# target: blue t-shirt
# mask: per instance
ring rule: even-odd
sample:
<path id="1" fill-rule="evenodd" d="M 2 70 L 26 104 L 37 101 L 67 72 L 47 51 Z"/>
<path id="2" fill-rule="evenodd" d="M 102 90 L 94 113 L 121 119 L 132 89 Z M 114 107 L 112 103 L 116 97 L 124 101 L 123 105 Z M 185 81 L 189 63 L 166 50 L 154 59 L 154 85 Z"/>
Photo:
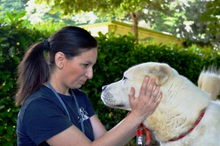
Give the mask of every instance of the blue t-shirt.
<path id="1" fill-rule="evenodd" d="M 70 127 L 73 124 L 81 130 L 81 127 L 75 101 L 73 96 L 68 96 L 59 94 L 59 95 L 65 104 L 68 110 L 70 115 L 71 121 L 70 121 L 64 108 L 51 89 L 45 86 L 41 86 L 41 87 L 30 95 L 25 101 L 22 106 L 18 115 L 17 128 L 17 146 L 37 146 L 35 145 L 43 146 L 49 146 L 45 141 L 48 139 Z M 84 115 L 84 123 L 85 134 L 91 141 L 95 141 L 94 140 L 93 130 L 89 118 L 95 114 L 94 110 L 88 98 L 85 93 L 78 89 L 74 89 L 73 91 L 75 95 L 81 111 Z"/>

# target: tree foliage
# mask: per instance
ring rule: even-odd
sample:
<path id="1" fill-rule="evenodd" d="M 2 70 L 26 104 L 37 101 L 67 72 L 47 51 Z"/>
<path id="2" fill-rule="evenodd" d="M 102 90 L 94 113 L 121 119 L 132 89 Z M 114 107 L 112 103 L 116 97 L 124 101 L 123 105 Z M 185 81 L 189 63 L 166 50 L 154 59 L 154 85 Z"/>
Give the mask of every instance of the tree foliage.
<path id="1" fill-rule="evenodd" d="M 188 1 L 187 4 L 175 6 L 173 12 L 175 12 L 173 16 L 171 17 L 166 17 L 169 19 L 166 22 L 171 24 L 172 30 L 171 28 L 171 33 L 181 38 L 183 38 L 187 40 L 186 45 L 187 46 L 194 44 L 198 44 L 202 46 L 212 46 L 217 47 L 217 42 L 219 42 L 220 40 L 215 36 L 220 32 L 219 30 L 220 20 L 216 13 L 218 10 L 218 15 L 220 14 L 219 12 L 219 8 L 216 8 L 219 6 L 219 2 L 215 1 L 210 2 L 206 1 L 197 0 L 193 1 Z M 171 19 L 173 18 L 179 18 L 177 19 Z M 213 15 L 216 14 L 215 16 Z"/>
<path id="2" fill-rule="evenodd" d="M 123 0 L 125 1 L 117 0 L 74 0 L 76 1 L 68 0 L 47 0 L 47 4 L 49 4 L 53 3 L 52 11 L 57 11 L 57 10 L 61 11 L 66 15 L 74 13 L 78 13 L 84 11 L 84 12 L 95 11 L 101 11 L 105 13 L 111 13 L 113 14 L 115 9 L 121 8 L 124 10 L 129 11 L 127 12 L 138 10 L 143 6 L 147 5 L 152 2 L 149 0 Z M 36 2 L 41 3 L 45 1 L 45 0 L 36 0 Z"/>
<path id="3" fill-rule="evenodd" d="M 144 21 L 144 27 L 162 32 L 167 32 L 182 39 L 182 38 L 186 40 L 185 45 L 189 46 L 193 44 L 198 44 L 201 46 L 210 45 L 217 49 L 219 48 L 220 36 L 220 7 L 219 9 L 220 1 L 216 0 L 205 1 L 203 0 L 188 0 L 184 1 L 176 0 L 157 0 L 151 1 L 139 0 L 137 1 L 133 0 L 129 1 L 127 0 L 123 1 L 117 0 L 89 0 L 91 1 L 79 0 L 76 1 L 68 0 L 20 0 L 13 1 L 1 0 L 1 14 L 3 18 L 7 15 L 7 11 L 17 13 L 26 10 L 25 19 L 32 22 L 32 24 L 42 25 L 33 22 L 50 23 L 62 23 L 62 25 L 71 25 L 88 24 L 100 22 L 104 22 L 114 20 L 121 21 L 127 23 L 133 23 L 133 32 L 136 36 L 136 40 L 138 35 L 137 26 Z M 38 5 L 34 4 L 34 1 L 42 4 Z"/>
<path id="4" fill-rule="evenodd" d="M 18 1 L 14 0 L 0 0 L 2 16 L 3 15 L 8 11 L 11 12 L 15 11 L 19 13 L 19 12 L 24 10 L 27 2 L 29 1 L 27 0 L 18 0 L 20 1 L 16 0 Z"/>
<path id="5" fill-rule="evenodd" d="M 215 47 L 220 49 L 220 2 L 219 0 L 215 0 L 215 1 L 208 2 L 206 6 L 207 11 L 201 15 L 200 20 L 200 21 L 205 22 L 207 22 L 207 33 L 211 36 L 212 42 L 212 43 Z"/>
<path id="6" fill-rule="evenodd" d="M 122 18 L 126 18 L 128 15 L 131 20 L 132 20 L 133 28 L 133 32 L 136 37 L 136 41 L 138 41 L 138 29 L 137 31 L 138 23 L 138 19 L 140 19 L 140 17 L 143 17 L 143 10 L 148 8 L 148 6 L 149 6 L 156 10 L 165 13 L 167 13 L 169 9 L 168 4 L 173 1 L 175 0 L 153 0 L 155 1 L 147 0 L 123 0 L 125 1 L 117 0 L 76 0 L 78 1 L 66 0 L 61 1 L 59 0 L 47 0 L 47 4 L 49 4 L 53 3 L 52 7 L 51 12 L 61 11 L 63 16 L 64 15 L 70 15 L 74 13 L 79 13 L 83 11 L 85 12 L 94 11 L 100 16 L 101 15 L 106 17 L 106 15 L 110 17 L 113 17 L 113 19 Z M 44 0 L 35 0 L 35 1 L 40 3 L 44 2 Z"/>
<path id="7" fill-rule="evenodd" d="M 117 0 L 79 0 L 75 1 L 69 0 L 47 0 L 47 3 L 53 3 L 51 11 L 52 12 L 60 11 L 63 15 L 67 16 L 76 13 L 86 12 L 93 11 L 101 18 L 101 17 L 105 19 L 108 18 L 111 20 L 119 20 L 133 23 L 133 31 L 136 36 L 138 36 L 137 28 L 139 20 L 143 20 L 150 24 L 150 28 L 155 30 L 168 32 L 180 38 L 183 38 L 187 40 L 185 44 L 187 46 L 194 44 L 199 44 L 202 46 L 207 45 L 211 45 L 218 48 L 219 44 L 219 24 L 220 26 L 219 13 L 220 15 L 219 8 L 220 2 L 217 0 L 212 1 L 194 0 L 188 0 L 184 1 L 176 0 L 152 0 L 154 1 L 146 0 L 123 0 L 125 1 Z M 39 3 L 45 0 L 34 0 Z"/>

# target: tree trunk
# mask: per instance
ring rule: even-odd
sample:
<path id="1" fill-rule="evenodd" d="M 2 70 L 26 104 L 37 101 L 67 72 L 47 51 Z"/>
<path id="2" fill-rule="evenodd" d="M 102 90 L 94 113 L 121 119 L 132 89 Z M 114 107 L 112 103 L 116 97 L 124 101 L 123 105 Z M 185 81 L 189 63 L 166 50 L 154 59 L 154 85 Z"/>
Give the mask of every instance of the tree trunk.
<path id="1" fill-rule="evenodd" d="M 135 34 L 136 43 L 138 43 L 138 23 L 136 15 L 134 12 L 132 12 L 130 13 L 132 20 L 132 29 L 134 36 Z"/>

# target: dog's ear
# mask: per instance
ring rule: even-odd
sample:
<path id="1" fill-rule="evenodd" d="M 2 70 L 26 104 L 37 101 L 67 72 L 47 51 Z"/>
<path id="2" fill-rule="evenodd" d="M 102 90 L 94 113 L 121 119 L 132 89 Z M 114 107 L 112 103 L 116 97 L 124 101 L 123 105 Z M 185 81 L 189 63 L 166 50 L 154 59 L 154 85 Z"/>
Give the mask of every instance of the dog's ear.
<path id="1" fill-rule="evenodd" d="M 151 77 L 149 78 L 154 78 L 156 79 L 156 83 L 157 85 L 161 85 L 163 84 L 170 78 L 172 70 L 169 66 L 165 64 L 159 64 L 161 65 L 156 64 L 158 65 L 154 65 L 148 68 L 147 71 L 147 76 Z"/>

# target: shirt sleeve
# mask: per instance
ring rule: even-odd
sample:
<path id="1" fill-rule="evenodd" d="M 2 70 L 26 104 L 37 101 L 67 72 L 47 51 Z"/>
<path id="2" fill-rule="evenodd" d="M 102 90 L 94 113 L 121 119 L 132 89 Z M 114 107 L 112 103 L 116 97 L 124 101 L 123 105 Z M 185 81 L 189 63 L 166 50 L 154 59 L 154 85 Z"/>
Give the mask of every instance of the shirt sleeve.
<path id="1" fill-rule="evenodd" d="M 72 124 L 69 120 L 63 108 L 59 105 L 48 100 L 43 98 L 32 101 L 29 105 L 24 115 L 23 124 L 26 131 L 30 138 L 38 145 L 43 142 L 57 134 L 63 131 L 71 126 Z"/>

